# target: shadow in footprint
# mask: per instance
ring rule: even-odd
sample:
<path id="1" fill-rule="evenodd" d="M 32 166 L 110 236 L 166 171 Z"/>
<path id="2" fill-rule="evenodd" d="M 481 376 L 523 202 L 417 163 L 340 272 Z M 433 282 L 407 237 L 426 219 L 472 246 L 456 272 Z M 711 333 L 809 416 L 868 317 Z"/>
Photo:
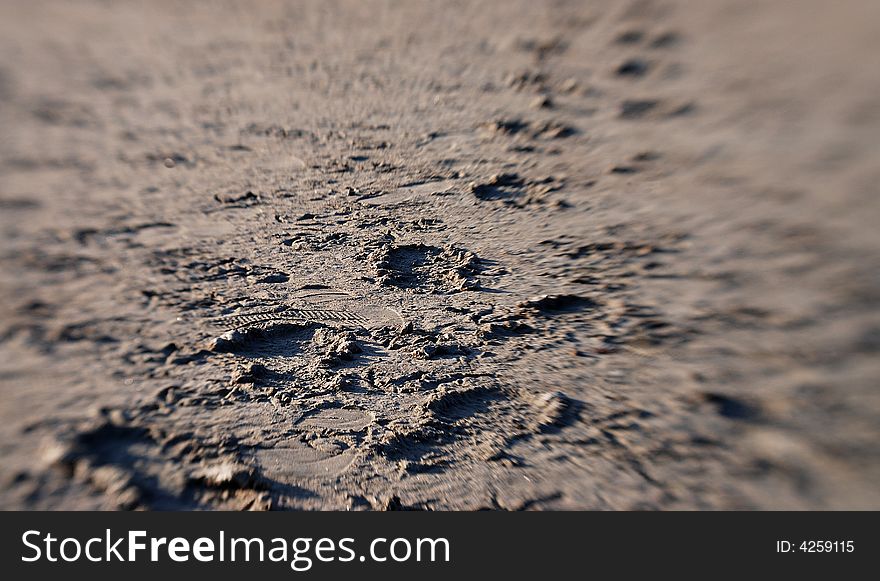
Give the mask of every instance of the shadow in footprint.
<path id="1" fill-rule="evenodd" d="M 211 350 L 215 352 L 233 353 L 240 356 L 250 358 L 277 357 L 292 357 L 301 353 L 303 349 L 302 344 L 312 339 L 316 329 L 311 325 L 275 324 L 260 328 L 254 328 L 232 331 L 214 340 Z"/>

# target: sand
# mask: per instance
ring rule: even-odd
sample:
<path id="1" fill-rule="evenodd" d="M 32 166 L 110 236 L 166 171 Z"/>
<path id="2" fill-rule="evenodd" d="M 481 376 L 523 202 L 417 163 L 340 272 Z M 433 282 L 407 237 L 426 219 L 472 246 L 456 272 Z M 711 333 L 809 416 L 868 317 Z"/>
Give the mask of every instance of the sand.
<path id="1" fill-rule="evenodd" d="M 20 0 L 0 3 L 0 488 L 0 507 L 34 509 L 331 509 L 343 510 L 794 509 L 880 509 L 880 357 L 880 197 L 880 69 L 871 63 L 880 49 L 877 2 L 608 1 L 414 2 L 125 2 Z"/>

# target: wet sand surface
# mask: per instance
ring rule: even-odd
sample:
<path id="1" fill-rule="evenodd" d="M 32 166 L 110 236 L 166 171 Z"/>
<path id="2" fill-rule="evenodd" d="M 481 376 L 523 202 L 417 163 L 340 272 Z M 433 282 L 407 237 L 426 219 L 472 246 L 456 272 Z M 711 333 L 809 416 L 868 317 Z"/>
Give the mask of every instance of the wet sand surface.
<path id="1" fill-rule="evenodd" d="M 41 0 L 0 4 L 0 507 L 43 509 L 880 509 L 880 310 L 880 149 L 880 69 L 870 63 L 880 51 L 877 2 L 608 1 L 580 2 L 51 2 Z"/>

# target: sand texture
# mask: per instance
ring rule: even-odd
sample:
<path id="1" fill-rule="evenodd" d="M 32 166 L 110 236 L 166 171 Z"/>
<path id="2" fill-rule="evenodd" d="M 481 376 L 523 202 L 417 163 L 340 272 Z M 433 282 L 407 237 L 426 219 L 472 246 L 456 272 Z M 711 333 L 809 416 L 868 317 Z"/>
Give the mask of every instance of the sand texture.
<path id="1" fill-rule="evenodd" d="M 0 507 L 36 509 L 333 509 L 341 510 L 794 509 L 880 509 L 880 196 L 880 38 L 878 1 L 483 1 L 132 2 L 19 0 L 0 5 Z"/>

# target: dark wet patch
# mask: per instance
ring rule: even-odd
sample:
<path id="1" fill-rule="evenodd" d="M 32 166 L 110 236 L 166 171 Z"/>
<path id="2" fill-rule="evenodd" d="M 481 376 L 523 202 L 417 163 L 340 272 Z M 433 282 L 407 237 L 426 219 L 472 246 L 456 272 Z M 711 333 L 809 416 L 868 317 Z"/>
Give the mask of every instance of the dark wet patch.
<path id="1" fill-rule="evenodd" d="M 757 405 L 728 395 L 718 393 L 709 392 L 702 394 L 705 401 L 713 405 L 718 413 L 722 416 L 730 419 L 741 420 L 753 420 L 758 419 L 761 415 L 761 410 Z"/>
<path id="2" fill-rule="evenodd" d="M 615 39 L 615 43 L 627 45 L 637 44 L 643 41 L 646 35 L 642 30 L 628 30 L 619 34 Z"/>
<path id="3" fill-rule="evenodd" d="M 576 312 L 595 307 L 596 303 L 591 299 L 577 295 L 569 294 L 555 294 L 536 297 L 520 303 L 519 307 L 525 310 L 530 310 L 549 315 Z"/>
<path id="4" fill-rule="evenodd" d="M 518 174 L 512 173 L 504 173 L 495 175 L 485 182 L 481 183 L 473 183 L 470 188 L 475 197 L 484 201 L 508 199 L 517 195 L 520 193 L 520 189 L 524 184 L 524 180 Z"/>
<path id="5" fill-rule="evenodd" d="M 651 68 L 651 63 L 643 59 L 633 58 L 624 62 L 616 69 L 616 73 L 618 76 L 629 77 L 641 77 L 647 74 Z"/>

